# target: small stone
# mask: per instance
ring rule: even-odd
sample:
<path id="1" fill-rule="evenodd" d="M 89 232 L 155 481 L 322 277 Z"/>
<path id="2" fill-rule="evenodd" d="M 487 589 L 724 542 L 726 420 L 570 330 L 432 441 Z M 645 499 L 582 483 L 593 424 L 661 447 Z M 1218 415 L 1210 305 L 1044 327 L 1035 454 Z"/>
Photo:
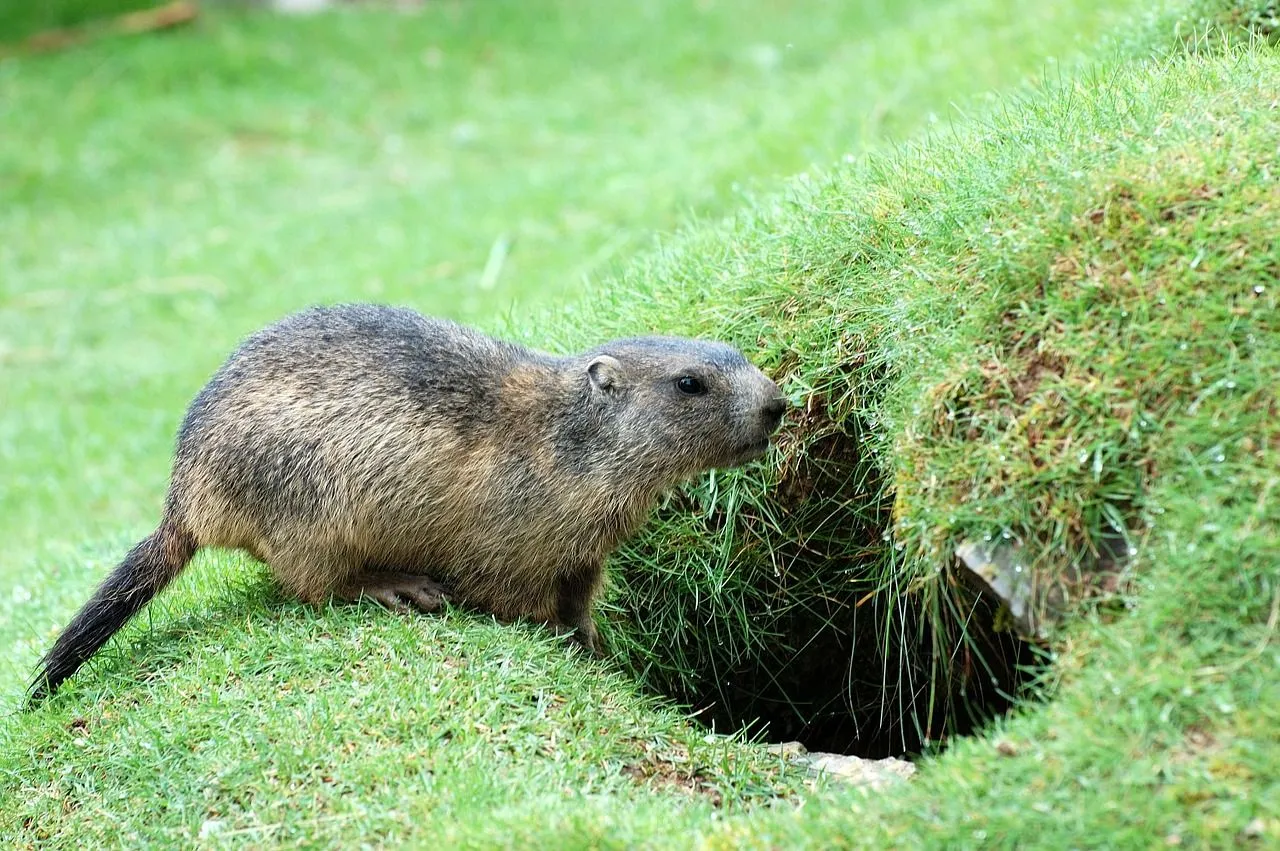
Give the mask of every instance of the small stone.
<path id="1" fill-rule="evenodd" d="M 204 840 L 222 831 L 224 827 L 224 823 L 221 819 L 211 818 L 205 820 L 201 825 L 198 835 L 199 839 Z"/>
<path id="2" fill-rule="evenodd" d="M 1033 611 L 1034 582 L 1030 571 L 1025 569 L 1022 559 L 1022 548 L 1020 544 L 1003 542 L 991 543 L 985 541 L 965 540 L 956 549 L 956 555 L 968 570 L 983 581 L 1008 608 L 1009 612 L 1023 634 L 1034 635 L 1036 631 L 1035 616 Z"/>
<path id="3" fill-rule="evenodd" d="M 272 0 L 271 8 L 275 11 L 286 14 L 305 14 L 318 12 L 326 9 L 332 5 L 332 0 Z"/>
<path id="4" fill-rule="evenodd" d="M 878 760 L 868 760 L 853 756 L 829 753 L 812 752 L 799 759 L 806 764 L 811 774 L 829 777 L 838 781 L 875 790 L 907 779 L 915 773 L 916 768 L 912 763 L 894 758 Z"/>
<path id="5" fill-rule="evenodd" d="M 1015 756 L 1019 753 L 1016 745 L 1007 740 L 1002 740 L 996 743 L 995 748 L 999 755 L 1009 757 Z"/>

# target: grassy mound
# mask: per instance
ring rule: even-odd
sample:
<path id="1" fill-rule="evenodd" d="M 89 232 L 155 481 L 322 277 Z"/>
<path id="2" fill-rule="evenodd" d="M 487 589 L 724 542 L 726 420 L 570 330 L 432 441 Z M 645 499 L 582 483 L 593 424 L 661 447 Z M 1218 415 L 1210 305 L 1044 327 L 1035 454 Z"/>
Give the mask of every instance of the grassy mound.
<path id="1" fill-rule="evenodd" d="M 720 229 L 701 233 L 621 280 L 603 304 L 583 309 L 579 335 L 595 339 L 628 328 L 662 328 L 734 339 L 782 379 L 800 409 L 780 441 L 775 465 L 698 482 L 673 499 L 658 524 L 617 559 L 617 588 L 608 637 L 643 679 L 731 726 L 764 718 L 778 739 L 797 735 L 871 754 L 918 749 L 967 726 L 973 704 L 1004 705 L 1034 653 L 1009 635 L 1008 614 L 954 566 L 954 549 L 963 541 L 1007 541 L 1020 547 L 1038 601 L 1071 608 L 1087 598 L 1124 599 L 1144 580 L 1151 541 L 1179 522 L 1155 495 L 1193 467 L 1237 483 L 1250 500 L 1275 472 L 1276 259 L 1270 113 L 1235 92 L 1227 70 L 1174 56 L 1160 64 L 1061 84 L 914 152 L 799 182 L 786 201 Z M 1267 71 L 1270 54 L 1262 47 L 1245 61 Z M 1246 481 L 1231 460 L 1258 474 Z"/>

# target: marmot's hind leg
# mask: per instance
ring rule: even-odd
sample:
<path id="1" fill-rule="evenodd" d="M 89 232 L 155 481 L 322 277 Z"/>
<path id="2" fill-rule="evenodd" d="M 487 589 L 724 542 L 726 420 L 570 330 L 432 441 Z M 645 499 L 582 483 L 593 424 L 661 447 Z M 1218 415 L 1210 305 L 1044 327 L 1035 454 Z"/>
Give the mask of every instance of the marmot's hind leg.
<path id="1" fill-rule="evenodd" d="M 372 600 L 391 610 L 406 613 L 413 611 L 428 613 L 438 610 L 448 598 L 449 592 L 444 586 L 423 575 L 374 570 L 363 570 L 353 575 L 332 593 L 335 598 L 354 601 L 364 598 Z"/>
<path id="2" fill-rule="evenodd" d="M 266 556 L 266 560 L 277 580 L 284 590 L 305 602 L 315 605 L 324 604 L 339 589 L 345 587 L 351 578 L 360 572 L 359 562 L 341 553 L 329 552 L 320 548 L 308 547 L 283 549 L 272 546 Z"/>

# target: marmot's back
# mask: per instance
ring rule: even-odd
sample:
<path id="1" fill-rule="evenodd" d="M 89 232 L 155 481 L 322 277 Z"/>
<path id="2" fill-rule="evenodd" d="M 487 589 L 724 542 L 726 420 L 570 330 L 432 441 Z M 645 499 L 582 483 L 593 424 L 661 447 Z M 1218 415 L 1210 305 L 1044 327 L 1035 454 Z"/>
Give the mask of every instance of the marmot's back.
<path id="1" fill-rule="evenodd" d="M 265 407 L 274 399 L 274 410 L 285 412 L 284 402 L 293 400 L 309 405 L 419 410 L 463 430 L 473 419 L 487 416 L 505 373 L 520 363 L 541 359 L 534 353 L 449 321 L 426 317 L 406 309 L 368 305 L 350 305 L 328 308 L 314 308 L 285 318 L 246 339 L 194 400 L 180 431 L 180 445 L 189 433 L 204 426 L 208 414 L 228 414 L 216 407 L 225 400 L 236 407 L 247 403 Z"/>

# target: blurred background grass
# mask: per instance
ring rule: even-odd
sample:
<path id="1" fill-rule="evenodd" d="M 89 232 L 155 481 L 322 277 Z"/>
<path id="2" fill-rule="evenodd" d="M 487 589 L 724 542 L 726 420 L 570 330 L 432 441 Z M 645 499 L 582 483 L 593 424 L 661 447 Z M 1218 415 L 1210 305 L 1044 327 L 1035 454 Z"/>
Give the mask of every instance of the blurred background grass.
<path id="1" fill-rule="evenodd" d="M 288 17 L 211 7 L 196 25 L 147 37 L 108 39 L 63 53 L 0 65 L 0 168 L 6 201 L 0 214 L 0 364 L 8 400 L 0 420 L 0 462 L 8 474 L 0 497 L 1 571 L 12 572 L 43 544 L 142 528 L 156 517 L 173 431 L 186 402 L 240 337 L 284 313 L 312 302 L 367 299 L 409 303 L 425 311 L 493 325 L 496 314 L 573 296 L 596 285 L 601 273 L 679 223 L 729 212 L 747 189 L 925 127 L 958 99 L 1022 77 L 1107 27 L 1125 4 L 1055 0 L 1029 12 L 1006 0 L 771 4 L 648 2 L 609 7 L 552 0 L 548 4 L 432 2 L 408 14 L 359 5 L 319 16 Z"/>

